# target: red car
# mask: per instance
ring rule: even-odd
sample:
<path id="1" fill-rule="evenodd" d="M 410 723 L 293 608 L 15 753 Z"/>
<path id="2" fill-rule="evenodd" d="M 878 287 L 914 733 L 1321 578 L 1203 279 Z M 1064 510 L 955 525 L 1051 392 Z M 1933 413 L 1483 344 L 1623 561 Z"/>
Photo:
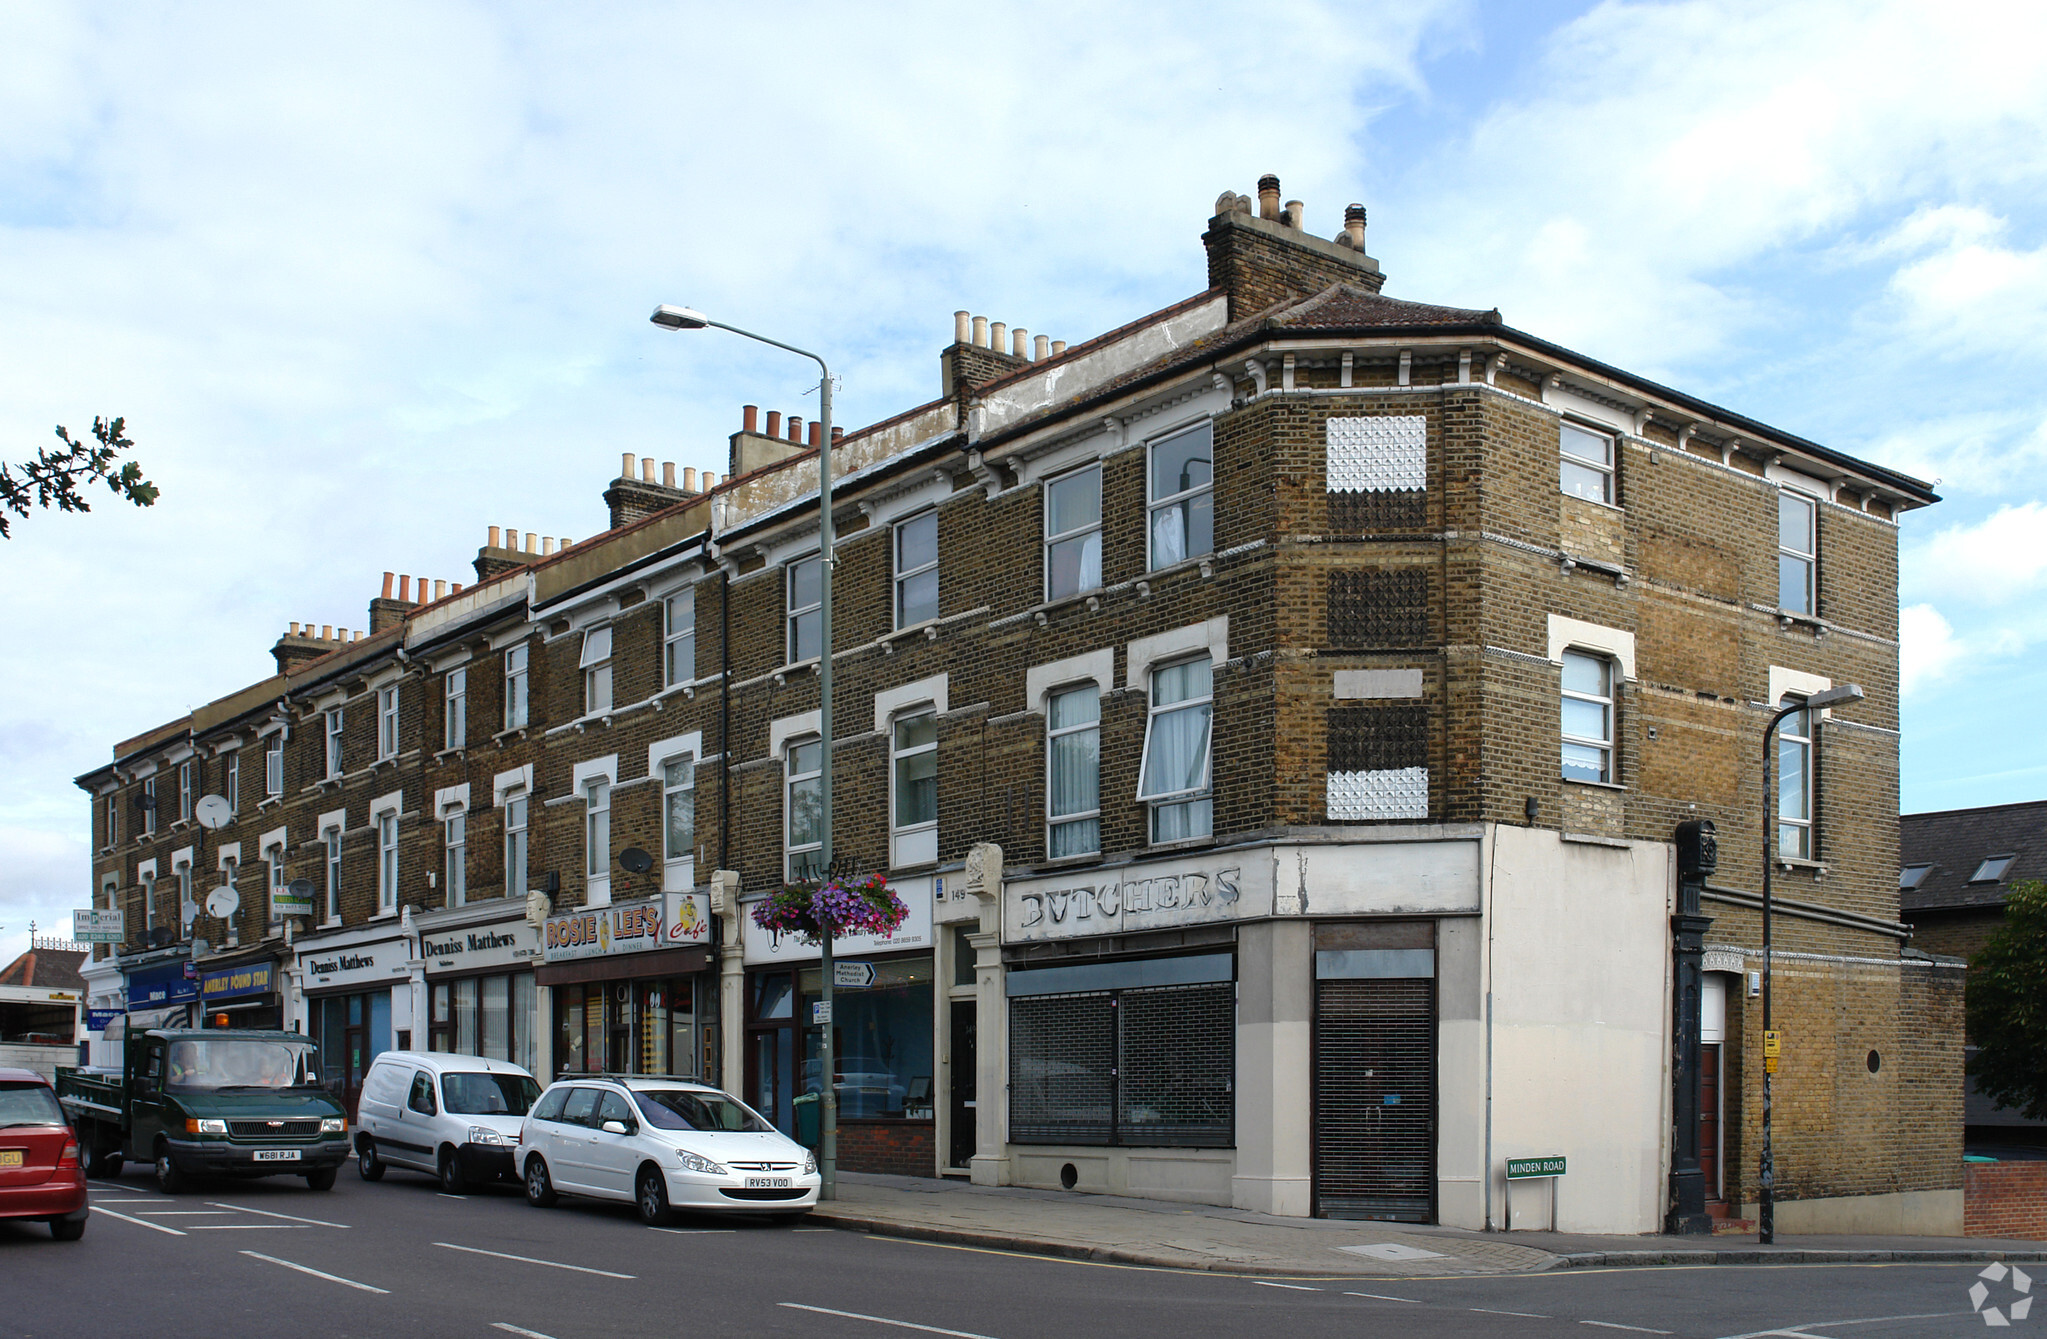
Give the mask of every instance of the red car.
<path id="1" fill-rule="evenodd" d="M 23 1218 L 47 1220 L 54 1238 L 71 1242 L 82 1237 L 89 1214 L 86 1177 L 77 1140 L 48 1081 L 32 1071 L 0 1067 L 0 1218 Z"/>

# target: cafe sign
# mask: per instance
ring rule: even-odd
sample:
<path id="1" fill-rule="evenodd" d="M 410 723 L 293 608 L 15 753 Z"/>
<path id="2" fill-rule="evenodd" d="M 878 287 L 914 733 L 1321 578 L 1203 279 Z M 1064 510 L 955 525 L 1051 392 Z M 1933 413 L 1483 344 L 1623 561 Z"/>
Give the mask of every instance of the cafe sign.
<path id="1" fill-rule="evenodd" d="M 566 912 L 546 918 L 542 931 L 542 949 L 546 963 L 626 954 L 707 943 L 710 931 L 708 895 L 699 893 L 665 893 L 652 898 Z"/>

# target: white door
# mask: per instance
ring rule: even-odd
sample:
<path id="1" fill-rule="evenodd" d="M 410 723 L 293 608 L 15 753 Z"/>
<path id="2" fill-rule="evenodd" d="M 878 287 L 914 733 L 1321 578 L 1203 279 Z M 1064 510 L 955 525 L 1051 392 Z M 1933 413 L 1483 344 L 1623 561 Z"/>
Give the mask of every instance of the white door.
<path id="1" fill-rule="evenodd" d="M 634 1193 L 634 1175 L 644 1156 L 637 1130 L 638 1121 L 623 1093 L 606 1090 L 602 1095 L 589 1147 L 591 1182 L 604 1193 L 621 1198 L 631 1198 Z M 607 1121 L 620 1124 L 633 1133 L 620 1134 L 607 1131 L 602 1128 Z"/>
<path id="2" fill-rule="evenodd" d="M 595 1132 L 595 1117 L 601 1090 L 578 1087 L 571 1090 L 558 1122 L 548 1124 L 548 1145 L 544 1153 L 553 1180 L 559 1188 L 586 1193 L 593 1193 L 589 1154 Z"/>

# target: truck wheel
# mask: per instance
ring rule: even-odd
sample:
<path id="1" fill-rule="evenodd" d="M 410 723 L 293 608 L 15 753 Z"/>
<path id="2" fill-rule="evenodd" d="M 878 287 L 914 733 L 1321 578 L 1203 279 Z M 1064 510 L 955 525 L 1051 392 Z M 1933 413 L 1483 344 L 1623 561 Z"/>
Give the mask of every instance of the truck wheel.
<path id="1" fill-rule="evenodd" d="M 438 1177 L 441 1191 L 446 1194 L 462 1196 L 468 1189 L 467 1180 L 463 1173 L 457 1153 L 451 1148 L 443 1146 L 438 1155 Z"/>
<path id="2" fill-rule="evenodd" d="M 332 1189 L 335 1183 L 338 1167 L 329 1167 L 307 1173 L 305 1177 L 309 1188 L 314 1191 L 327 1191 Z"/>
<path id="3" fill-rule="evenodd" d="M 189 1178 L 175 1164 L 167 1147 L 160 1146 L 157 1150 L 155 1164 L 155 1179 L 159 1190 L 165 1194 L 177 1194 L 189 1189 Z"/>
<path id="4" fill-rule="evenodd" d="M 367 1182 L 376 1182 L 384 1176 L 385 1164 L 380 1160 L 372 1140 L 364 1136 L 358 1149 L 357 1164 L 360 1179 Z"/>

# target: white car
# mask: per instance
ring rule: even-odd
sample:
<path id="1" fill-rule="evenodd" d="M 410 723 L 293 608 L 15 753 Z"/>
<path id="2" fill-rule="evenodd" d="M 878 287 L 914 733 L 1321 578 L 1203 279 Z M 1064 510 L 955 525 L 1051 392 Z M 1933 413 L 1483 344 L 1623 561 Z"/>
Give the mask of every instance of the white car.
<path id="1" fill-rule="evenodd" d="M 736 1098 L 696 1081 L 671 1077 L 606 1075 L 565 1078 L 550 1086 L 530 1110 L 521 1130 L 517 1154 L 528 1202 L 546 1208 L 562 1193 L 633 1203 L 643 1221 L 656 1227 L 669 1220 L 671 1208 L 747 1212 L 794 1220 L 816 1204 L 821 1181 L 814 1156 Z"/>
<path id="2" fill-rule="evenodd" d="M 541 1089 L 528 1072 L 516 1064 L 477 1056 L 435 1052 L 389 1051 L 378 1054 L 365 1078 L 358 1106 L 355 1144 L 359 1174 L 364 1181 L 380 1180 L 388 1164 L 436 1175 L 445 1191 L 458 1195 L 475 1183 L 518 1176 L 515 1153 L 523 1120 Z"/>

